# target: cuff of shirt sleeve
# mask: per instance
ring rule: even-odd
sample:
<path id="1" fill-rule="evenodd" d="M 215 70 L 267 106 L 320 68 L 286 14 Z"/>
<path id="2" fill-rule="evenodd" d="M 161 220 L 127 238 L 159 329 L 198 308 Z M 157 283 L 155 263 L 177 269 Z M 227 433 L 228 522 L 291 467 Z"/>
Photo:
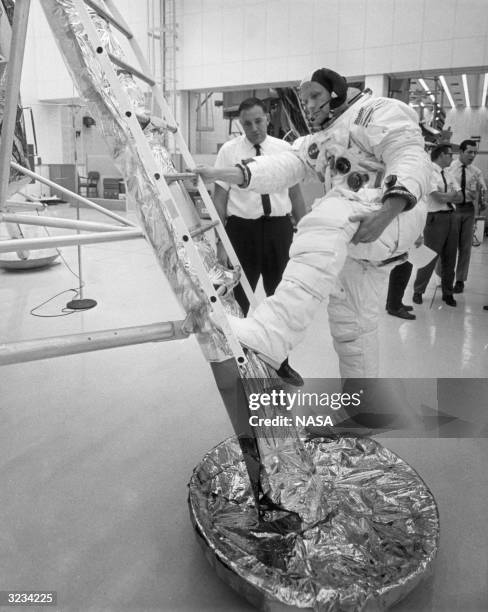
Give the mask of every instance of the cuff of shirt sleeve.
<path id="1" fill-rule="evenodd" d="M 217 180 L 213 182 L 215 183 L 213 184 L 218 185 L 226 191 L 228 191 L 231 187 L 231 185 L 225 182 L 218 180 Z"/>

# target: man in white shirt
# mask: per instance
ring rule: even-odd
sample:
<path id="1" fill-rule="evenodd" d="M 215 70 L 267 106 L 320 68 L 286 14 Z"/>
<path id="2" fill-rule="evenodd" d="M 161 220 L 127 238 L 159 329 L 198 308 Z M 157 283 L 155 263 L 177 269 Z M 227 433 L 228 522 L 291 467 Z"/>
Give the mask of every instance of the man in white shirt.
<path id="1" fill-rule="evenodd" d="M 291 213 L 297 223 L 306 213 L 306 208 L 299 184 L 265 194 L 242 190 L 236 186 L 219 180 L 215 185 L 214 203 L 245 274 L 254 292 L 261 275 L 263 280 L 263 286 L 267 296 L 273 295 L 281 279 L 289 258 L 289 251 L 293 238 L 293 228 Z M 273 154 L 291 150 L 291 144 L 266 134 L 269 120 L 264 103 L 257 98 L 248 98 L 241 103 L 238 110 L 239 118 L 244 134 L 223 144 L 218 153 L 214 168 L 223 168 L 234 165 L 244 159 Z M 298 373 L 290 367 L 287 360 L 281 366 L 280 376 L 299 386 L 303 381 Z M 240 284 L 234 290 L 234 295 L 245 316 L 248 312 L 250 304 Z"/>
<path id="2" fill-rule="evenodd" d="M 456 269 L 456 282 L 454 288 L 454 293 L 462 293 L 467 279 L 472 244 L 474 224 L 480 192 L 483 197 L 487 189 L 481 170 L 472 164 L 477 152 L 476 142 L 472 140 L 464 140 L 460 145 L 459 159 L 453 161 L 450 168 L 451 174 L 459 183 L 463 196 L 462 202 L 457 205 L 456 212 L 459 227 L 458 234 L 458 259 Z"/>
<path id="3" fill-rule="evenodd" d="M 261 274 L 266 296 L 272 295 L 280 281 L 289 258 L 289 250 L 293 237 L 292 212 L 296 223 L 307 213 L 299 185 L 265 194 L 242 190 L 236 186 L 219 180 L 215 185 L 214 203 L 219 214 L 226 227 L 226 231 L 251 286 L 254 292 Z M 244 134 L 223 144 L 218 153 L 214 168 L 223 168 L 234 165 L 245 159 L 291 150 L 291 144 L 267 134 L 269 119 L 263 102 L 256 98 L 248 98 L 239 105 L 239 118 Z M 234 291 L 235 298 L 246 316 L 249 311 L 249 303 L 241 286 L 239 284 Z"/>
<path id="4" fill-rule="evenodd" d="M 459 185 L 455 179 L 449 175 L 448 170 L 452 160 L 452 148 L 450 144 L 442 144 L 435 147 L 431 152 L 431 159 L 433 163 L 432 190 L 427 197 L 428 212 L 424 232 L 424 243 L 439 255 L 424 267 L 419 269 L 415 279 L 413 301 L 417 304 L 422 304 L 422 296 L 430 280 L 438 259 L 440 258 L 441 270 L 442 300 L 448 305 L 455 308 L 456 302 L 453 296 L 453 289 L 457 249 L 458 228 L 454 205 L 461 202 L 463 198 Z"/>

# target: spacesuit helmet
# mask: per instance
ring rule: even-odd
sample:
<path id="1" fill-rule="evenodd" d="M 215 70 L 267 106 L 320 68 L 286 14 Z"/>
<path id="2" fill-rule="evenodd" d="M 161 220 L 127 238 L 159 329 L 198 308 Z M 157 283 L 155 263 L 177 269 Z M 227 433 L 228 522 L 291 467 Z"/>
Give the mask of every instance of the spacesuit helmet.
<path id="1" fill-rule="evenodd" d="M 348 88 L 346 79 L 335 71 L 325 68 L 320 68 L 305 77 L 300 84 L 300 100 L 312 130 L 317 130 L 323 128 L 330 119 L 339 115 L 346 109 L 341 109 L 347 99 L 347 90 Z"/>

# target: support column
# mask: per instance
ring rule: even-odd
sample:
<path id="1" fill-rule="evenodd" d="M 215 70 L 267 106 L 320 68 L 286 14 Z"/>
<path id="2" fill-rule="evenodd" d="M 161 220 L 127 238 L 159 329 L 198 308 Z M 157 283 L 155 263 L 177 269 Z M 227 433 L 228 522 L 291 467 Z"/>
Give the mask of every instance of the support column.
<path id="1" fill-rule="evenodd" d="M 382 74 L 380 75 L 367 75 L 365 78 L 365 88 L 371 89 L 374 95 L 377 96 L 388 97 L 388 77 Z"/>

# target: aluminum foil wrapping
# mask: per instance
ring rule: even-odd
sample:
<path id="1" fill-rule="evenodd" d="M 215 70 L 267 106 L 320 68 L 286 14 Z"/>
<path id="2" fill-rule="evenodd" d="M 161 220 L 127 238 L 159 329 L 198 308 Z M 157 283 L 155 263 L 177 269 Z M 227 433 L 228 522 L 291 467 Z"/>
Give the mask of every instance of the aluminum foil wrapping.
<path id="1" fill-rule="evenodd" d="M 12 149 L 12 159 L 19 164 L 30 168 L 27 153 L 27 144 L 21 104 L 18 102 Z M 23 174 L 11 168 L 9 178 L 9 184 L 7 195 L 9 196 L 26 186 L 32 180 Z M 8 63 L 2 61 L 0 64 L 0 134 L 5 110 L 5 97 L 6 91 L 7 69 Z M 8 19 L 11 27 L 13 19 L 14 3 L 10 0 L 1 0 L 0 9 L 1 19 Z M 0 55 L 7 57 L 9 56 L 9 48 L 4 48 L 8 41 L 0 40 Z"/>
<path id="2" fill-rule="evenodd" d="M 189 502 L 192 521 L 207 557 L 222 578 L 258 608 L 264 610 L 314 610 L 318 612 L 353 612 L 385 610 L 405 596 L 430 572 L 437 552 L 439 535 L 438 511 L 432 494 L 417 473 L 398 456 L 369 438 L 335 436 L 306 440 L 306 446 L 323 486 L 320 503 L 323 509 L 323 519 L 303 529 L 280 534 L 258 519 L 239 447 L 234 437 L 228 439 L 210 451 L 195 469 L 189 485 Z"/>
<path id="3" fill-rule="evenodd" d="M 221 360 L 231 356 L 225 337 L 209 318 L 209 305 L 201 287 L 201 283 L 188 262 L 183 244 L 177 238 L 166 202 L 162 201 L 153 179 L 146 170 L 130 132 L 127 122 L 104 74 L 97 56 L 88 39 L 72 0 L 40 0 L 63 57 L 81 96 L 85 99 L 108 146 L 112 158 L 124 177 L 127 185 L 127 199 L 134 204 L 142 227 L 156 254 L 157 258 L 184 310 L 192 315 L 192 321 L 197 330 L 197 337 L 208 360 Z M 145 114 L 143 106 L 143 95 L 134 78 L 126 72 L 118 70 L 119 78 L 138 117 Z M 89 9 L 94 24 L 104 44 L 111 53 L 123 60 L 122 50 L 112 35 L 108 24 Z M 176 171 L 167 153 L 163 151 L 163 134 L 159 139 L 149 130 L 147 137 L 157 159 L 162 160 L 162 172 L 167 173 Z M 187 223 L 193 222 L 197 226 L 200 222 L 196 211 L 191 219 L 186 219 Z M 208 266 L 217 266 L 216 256 L 211 262 L 207 256 Z M 196 241 L 198 249 L 200 243 L 206 244 L 206 239 Z"/>
<path id="4" fill-rule="evenodd" d="M 82 23 L 72 0 L 41 0 L 42 6 L 69 71 L 80 94 L 86 101 L 115 163 L 124 177 L 127 185 L 127 198 L 134 206 L 144 232 L 175 294 L 185 311 L 191 318 L 200 345 L 208 361 L 220 363 L 233 358 L 225 336 L 211 319 L 210 305 L 202 289 L 201 283 L 187 256 L 184 246 L 175 232 L 172 220 L 172 202 L 161 197 L 151 174 L 147 171 L 129 129 L 125 115 L 121 110 Z M 272 426 L 261 433 L 251 432 L 260 465 L 260 487 L 267 500 L 293 514 L 307 525 L 320 517 L 320 510 L 317 502 L 320 486 L 313 473 L 313 467 L 295 431 L 291 429 L 287 438 L 276 435 Z M 205 238 L 201 237 L 195 241 L 207 271 L 226 309 L 235 315 L 240 311 L 230 290 L 236 284 L 236 274 L 219 264 L 213 249 Z M 175 171 L 170 157 L 164 146 L 164 132 L 150 124 L 145 129 L 146 138 L 165 175 Z M 250 353 L 248 362 L 239 372 L 245 392 L 264 390 L 252 388 L 257 384 L 253 378 L 270 379 L 270 370 Z M 186 192 L 178 182 L 172 182 L 170 188 L 190 231 L 202 223 Z M 138 118 L 147 114 L 143 106 L 144 98 L 136 81 L 127 71 L 118 71 L 118 76 Z M 94 25 L 106 48 L 120 59 L 124 59 L 122 50 L 113 37 L 110 26 L 90 10 Z M 270 509 L 270 521 L 278 518 L 276 511 Z M 226 406 L 229 413 L 234 408 L 228 401 Z"/>

